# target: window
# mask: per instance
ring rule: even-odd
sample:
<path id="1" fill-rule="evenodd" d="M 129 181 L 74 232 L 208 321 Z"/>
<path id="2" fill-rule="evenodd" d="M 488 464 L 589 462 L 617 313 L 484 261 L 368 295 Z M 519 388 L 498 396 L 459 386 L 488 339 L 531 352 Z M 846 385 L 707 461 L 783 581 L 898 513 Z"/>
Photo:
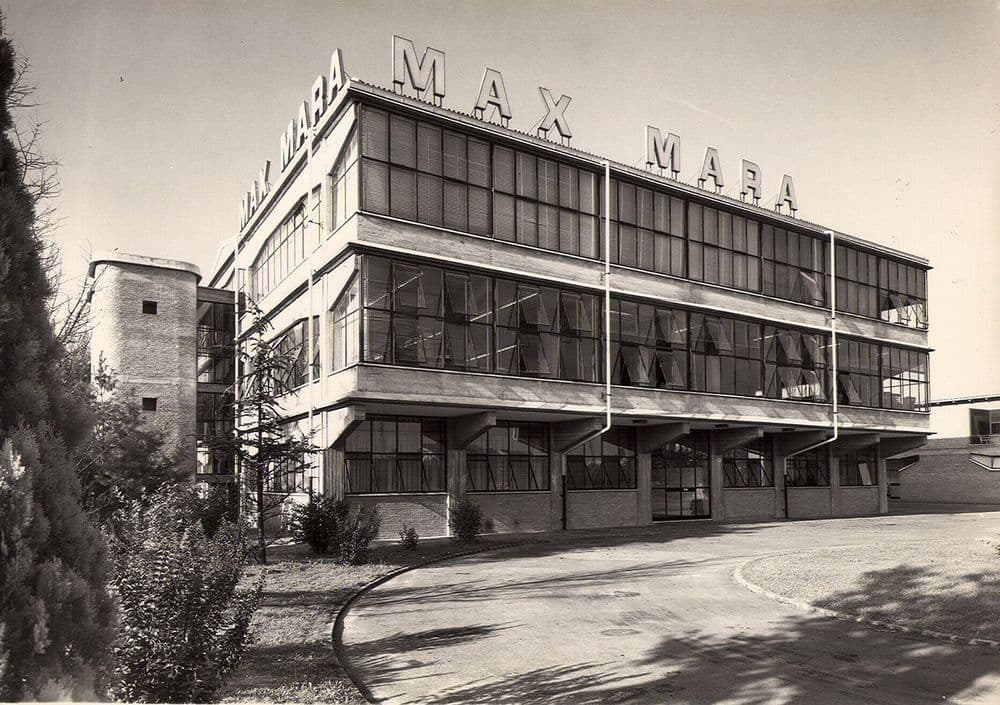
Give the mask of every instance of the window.
<path id="1" fill-rule="evenodd" d="M 234 304 L 208 301 L 199 301 L 197 305 L 197 382 L 230 385 L 236 380 L 233 371 L 235 327 Z"/>
<path id="2" fill-rule="evenodd" d="M 928 356 L 926 352 L 887 346 L 882 346 L 880 350 L 882 399 L 881 404 L 882 408 L 909 410 L 917 410 L 924 409 L 928 400 Z"/>
<path id="3" fill-rule="evenodd" d="M 590 440 L 566 453 L 567 473 L 566 477 L 567 489 L 574 490 L 609 489 L 636 489 L 636 446 L 635 431 L 631 429 L 611 428 L 601 436 Z"/>
<path id="4" fill-rule="evenodd" d="M 826 281 L 827 243 L 813 236 L 764 223 L 761 230 L 762 274 L 762 293 L 766 295 L 819 306 L 826 305 Z"/>
<path id="5" fill-rule="evenodd" d="M 331 351 L 332 355 L 332 370 L 336 371 L 354 364 L 359 360 L 360 324 L 360 277 L 355 273 L 329 312 L 329 317 L 332 341 Z"/>
<path id="6" fill-rule="evenodd" d="M 757 488 L 774 486 L 773 473 L 773 459 L 770 440 L 762 438 L 751 442 L 742 447 L 729 449 L 722 454 L 722 463 L 724 478 L 724 488 Z"/>
<path id="7" fill-rule="evenodd" d="M 356 128 L 348 138 L 336 160 L 330 178 L 332 201 L 331 207 L 332 217 L 332 225 L 331 232 L 348 220 L 358 210 L 358 149 Z"/>
<path id="8" fill-rule="evenodd" d="M 764 326 L 765 368 L 765 395 L 770 398 L 815 401 L 825 401 L 827 397 L 827 360 L 826 355 L 827 337 L 822 334 Z"/>
<path id="9" fill-rule="evenodd" d="M 264 242 L 250 269 L 250 293 L 252 298 L 257 301 L 281 282 L 298 264 L 302 262 L 318 243 L 322 229 L 319 224 L 318 215 L 320 209 L 318 199 L 314 199 L 307 219 L 306 200 L 304 198 Z M 307 236 L 307 220 L 311 226 Z"/>
<path id="10" fill-rule="evenodd" d="M 346 494 L 443 492 L 447 490 L 446 467 L 445 422 L 440 419 L 387 416 L 370 416 L 349 434 L 345 442 Z"/>
<path id="11" fill-rule="evenodd" d="M 870 486 L 878 484 L 876 446 L 872 445 L 846 454 L 840 457 L 838 462 L 840 483 L 843 486 Z"/>
<path id="12" fill-rule="evenodd" d="M 311 380 L 316 381 L 320 376 L 319 316 L 314 316 L 311 325 L 312 343 L 310 347 L 310 324 L 308 319 L 299 320 L 277 338 L 277 350 L 286 366 L 278 372 L 278 381 L 281 391 L 290 392 L 306 384 Z"/>
<path id="13" fill-rule="evenodd" d="M 880 402 L 879 345 L 845 338 L 838 338 L 838 391 L 840 403 L 844 405 L 878 407 Z"/>
<path id="14" fill-rule="evenodd" d="M 612 383 L 621 385 L 681 389 L 687 387 L 688 312 L 624 300 L 613 299 L 611 312 L 612 326 Z"/>
<path id="15" fill-rule="evenodd" d="M 829 477 L 828 448 L 824 446 L 809 450 L 786 459 L 786 486 L 791 487 L 816 487 L 829 485 Z"/>
<path id="16" fill-rule="evenodd" d="M 145 314 L 149 314 L 156 315 L 158 312 L 158 303 L 155 301 L 144 300 L 142 303 L 142 312 Z"/>
<path id="17" fill-rule="evenodd" d="M 926 271 L 897 261 L 882 258 L 879 262 L 879 318 L 889 322 L 916 328 L 927 328 L 928 322 L 926 307 Z"/>
<path id="18" fill-rule="evenodd" d="M 218 393 L 198 391 L 196 405 L 198 474 L 233 474 L 233 460 L 231 456 L 220 451 L 216 446 L 216 441 L 230 433 L 234 426 L 234 413 L 232 395 L 228 393 Z"/>
<path id="19" fill-rule="evenodd" d="M 733 319 L 692 313 L 689 318 L 691 337 L 691 390 L 749 396 L 762 396 L 761 328 L 759 324 Z"/>
<path id="20" fill-rule="evenodd" d="M 143 411 L 157 411 L 157 398 L 147 397 L 143 397 L 141 401 L 141 407 Z"/>
<path id="21" fill-rule="evenodd" d="M 549 428 L 546 424 L 501 422 L 496 426 L 486 431 L 470 444 L 467 454 L 468 487 L 470 491 L 544 491 L 550 489 L 549 474 Z"/>
<path id="22" fill-rule="evenodd" d="M 756 220 L 708 206 L 690 203 L 689 208 L 689 276 L 693 279 L 749 291 L 761 291 L 760 279 L 761 264 L 760 255 L 760 225 Z M 700 224 L 694 221 L 700 217 Z"/>
<path id="23" fill-rule="evenodd" d="M 492 301 L 491 280 L 484 276 L 374 257 L 364 259 L 364 357 L 366 361 L 415 366 L 492 372 Z"/>

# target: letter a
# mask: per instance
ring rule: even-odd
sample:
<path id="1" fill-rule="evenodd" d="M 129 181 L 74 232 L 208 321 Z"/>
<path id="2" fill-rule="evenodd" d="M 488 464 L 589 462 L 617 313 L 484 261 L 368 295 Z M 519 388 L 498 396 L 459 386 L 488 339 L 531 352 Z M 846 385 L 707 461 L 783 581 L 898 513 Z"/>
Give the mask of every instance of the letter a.
<path id="1" fill-rule="evenodd" d="M 783 175 L 776 202 L 777 208 L 786 203 L 793 215 L 798 210 L 797 199 L 795 192 L 793 180 L 791 176 L 787 175 Z"/>
<path id="2" fill-rule="evenodd" d="M 712 177 L 717 191 L 724 188 L 724 183 L 718 151 L 712 147 L 707 147 L 706 150 L 702 169 L 699 178 L 699 182 L 704 188 L 704 182 Z"/>
<path id="3" fill-rule="evenodd" d="M 502 120 L 510 120 L 512 116 L 506 90 L 501 73 L 491 68 L 487 68 L 484 73 L 478 98 L 473 111 L 482 111 L 484 116 L 486 108 L 492 105 L 496 108 Z"/>

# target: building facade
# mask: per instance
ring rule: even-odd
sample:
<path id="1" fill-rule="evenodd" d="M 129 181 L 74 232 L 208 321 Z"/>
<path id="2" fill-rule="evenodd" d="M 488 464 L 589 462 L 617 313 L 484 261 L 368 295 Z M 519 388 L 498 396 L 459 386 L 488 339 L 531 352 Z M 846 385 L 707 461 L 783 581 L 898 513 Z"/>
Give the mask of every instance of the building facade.
<path id="1" fill-rule="evenodd" d="M 276 340 L 302 352 L 303 363 L 282 400 L 290 429 L 310 434 L 321 449 L 296 485 L 380 508 L 386 536 L 407 524 L 426 536 L 447 534 L 449 507 L 462 496 L 475 500 L 496 532 L 629 525 L 676 519 L 742 520 L 875 514 L 887 510 L 886 459 L 922 444 L 928 432 L 927 260 L 818 226 L 353 79 L 346 79 L 335 99 L 288 150 L 281 174 L 257 193 L 234 247 L 208 282 L 213 288 L 233 290 L 265 312 Z M 238 345 L 248 327 L 246 312 L 235 317 Z"/>

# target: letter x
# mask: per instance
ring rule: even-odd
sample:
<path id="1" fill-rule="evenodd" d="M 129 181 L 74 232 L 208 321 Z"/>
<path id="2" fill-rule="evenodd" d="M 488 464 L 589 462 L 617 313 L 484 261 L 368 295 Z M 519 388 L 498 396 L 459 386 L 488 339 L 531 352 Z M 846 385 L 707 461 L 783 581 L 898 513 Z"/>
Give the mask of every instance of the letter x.
<path id="1" fill-rule="evenodd" d="M 569 139 L 573 136 L 565 115 L 565 112 L 571 101 L 571 97 L 562 94 L 558 101 L 554 101 L 551 93 L 547 88 L 538 87 L 547 111 L 539 126 L 538 130 L 546 134 L 554 125 L 563 139 Z"/>

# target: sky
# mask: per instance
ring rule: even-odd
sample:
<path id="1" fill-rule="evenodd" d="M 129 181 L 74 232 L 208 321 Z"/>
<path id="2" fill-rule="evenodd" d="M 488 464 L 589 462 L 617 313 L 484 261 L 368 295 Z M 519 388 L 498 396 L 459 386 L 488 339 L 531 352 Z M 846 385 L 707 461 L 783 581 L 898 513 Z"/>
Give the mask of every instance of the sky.
<path id="1" fill-rule="evenodd" d="M 90 252 L 112 249 L 191 261 L 210 277 L 220 243 L 238 231 L 238 200 L 266 159 L 279 171 L 279 136 L 320 73 L 327 73 L 332 49 L 342 48 L 347 73 L 378 85 L 392 85 L 391 36 L 397 34 L 447 53 L 447 107 L 469 112 L 486 66 L 503 72 L 515 128 L 529 130 L 545 112 L 537 87 L 573 97 L 566 113 L 574 134 L 573 146 L 627 164 L 642 165 L 646 124 L 681 135 L 681 178 L 693 182 L 707 146 L 718 148 L 728 192 L 736 189 L 742 157 L 761 165 L 766 200 L 774 197 L 783 173 L 793 175 L 802 218 L 930 259 L 931 397 L 1000 392 L 1000 71 L 1000 1 L 919 2 L 602 2 L 546 0 L 542 2 L 252 2 L 15 0 L 5 4 L 5 30 L 30 62 L 39 104 L 35 117 L 46 122 L 42 148 L 60 162 L 59 227 L 53 236 L 62 254 L 65 287 L 80 286 Z"/>

